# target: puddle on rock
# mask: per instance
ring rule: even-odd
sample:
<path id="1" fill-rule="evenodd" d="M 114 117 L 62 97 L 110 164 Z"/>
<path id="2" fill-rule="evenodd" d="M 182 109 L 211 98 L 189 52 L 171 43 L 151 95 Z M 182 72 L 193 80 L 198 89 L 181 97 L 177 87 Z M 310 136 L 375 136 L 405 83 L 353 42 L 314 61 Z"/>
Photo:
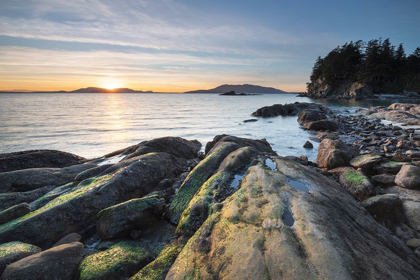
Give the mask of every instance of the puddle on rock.
<path id="1" fill-rule="evenodd" d="M 282 219 L 283 223 L 288 226 L 291 227 L 294 225 L 295 220 L 289 208 L 286 208 L 283 214 Z"/>
<path id="2" fill-rule="evenodd" d="M 268 158 L 265 161 L 265 165 L 270 168 L 270 169 L 274 171 L 274 169 L 275 171 L 277 167 L 275 162 L 272 159 Z"/>
<path id="3" fill-rule="evenodd" d="M 294 180 L 288 179 L 287 181 L 288 185 L 297 190 L 302 191 L 306 193 L 310 192 L 309 191 L 309 189 L 304 183 Z"/>
<path id="4" fill-rule="evenodd" d="M 107 164 L 115 164 L 119 162 L 124 158 L 125 158 L 125 155 L 121 155 L 119 156 L 115 156 L 110 158 L 106 158 L 101 162 L 96 165 L 101 166 Z"/>
<path id="5" fill-rule="evenodd" d="M 234 175 L 234 178 L 231 184 L 231 187 L 235 188 L 233 189 L 238 189 L 241 183 L 243 178 L 244 178 L 245 174 L 240 175 L 236 174 L 238 175 Z"/>

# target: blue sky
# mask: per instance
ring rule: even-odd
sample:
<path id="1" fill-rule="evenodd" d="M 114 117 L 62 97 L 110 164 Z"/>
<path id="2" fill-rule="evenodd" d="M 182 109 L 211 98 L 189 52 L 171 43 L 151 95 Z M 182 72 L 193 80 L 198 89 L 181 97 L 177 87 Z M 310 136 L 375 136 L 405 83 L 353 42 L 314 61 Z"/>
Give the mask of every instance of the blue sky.
<path id="1" fill-rule="evenodd" d="M 25 89 L 47 90 L 70 89 L 88 86 L 119 87 L 159 91 L 183 91 L 200 88 L 211 88 L 225 83 L 234 84 L 250 83 L 274 87 L 289 91 L 304 91 L 315 59 L 320 55 L 324 56 L 333 48 L 346 42 L 379 38 L 390 38 L 393 44 L 403 43 L 407 54 L 420 45 L 420 0 L 344 1 L 253 1 L 241 0 L 226 1 L 124 0 L 0 0 L 0 90 Z"/>

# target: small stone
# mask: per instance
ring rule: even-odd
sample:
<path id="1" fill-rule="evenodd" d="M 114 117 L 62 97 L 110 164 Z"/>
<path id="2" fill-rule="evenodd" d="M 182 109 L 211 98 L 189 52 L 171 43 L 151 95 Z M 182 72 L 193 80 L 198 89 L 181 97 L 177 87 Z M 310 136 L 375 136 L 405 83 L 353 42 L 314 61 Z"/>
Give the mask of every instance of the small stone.
<path id="1" fill-rule="evenodd" d="M 245 123 L 253 122 L 257 122 L 259 120 L 257 119 L 249 119 L 242 121 Z"/>
<path id="2" fill-rule="evenodd" d="M 61 239 L 51 247 L 55 247 L 60 245 L 67 244 L 75 242 L 79 242 L 81 239 L 81 235 L 77 233 L 71 233 Z"/>
<path id="3" fill-rule="evenodd" d="M 395 175 L 387 174 L 380 174 L 378 175 L 372 176 L 372 180 L 378 184 L 386 186 L 390 186 L 394 185 Z"/>
<path id="4" fill-rule="evenodd" d="M 311 149 L 313 148 L 313 144 L 311 142 L 307 141 L 306 142 L 303 146 L 304 148 Z"/>
<path id="5" fill-rule="evenodd" d="M 383 195 L 378 195 L 370 198 L 366 200 L 362 203 L 365 208 L 374 216 L 382 216 L 386 217 L 391 218 L 395 211 L 398 206 L 401 206 L 401 200 L 400 200 L 398 195 L 392 194 L 385 194 Z"/>
<path id="6" fill-rule="evenodd" d="M 419 189 L 420 187 L 420 167 L 412 165 L 403 165 L 401 169 L 396 176 L 395 181 L 395 182 L 398 186 L 410 189 Z"/>
<path id="7" fill-rule="evenodd" d="M 411 158 L 407 156 L 400 153 L 401 152 L 396 152 L 391 159 L 392 161 L 401 162 L 410 162 L 411 160 Z"/>
<path id="8" fill-rule="evenodd" d="M 406 242 L 406 244 L 407 246 L 413 249 L 417 249 L 415 248 L 420 247 L 420 239 L 414 238 L 411 239 Z"/>

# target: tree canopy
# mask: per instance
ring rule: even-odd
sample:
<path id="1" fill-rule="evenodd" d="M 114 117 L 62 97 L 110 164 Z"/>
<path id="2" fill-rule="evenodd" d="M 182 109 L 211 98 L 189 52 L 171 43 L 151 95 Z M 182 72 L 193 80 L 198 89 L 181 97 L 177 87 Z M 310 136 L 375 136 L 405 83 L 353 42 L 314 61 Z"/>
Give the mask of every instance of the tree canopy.
<path id="1" fill-rule="evenodd" d="M 310 77 L 311 83 L 320 82 L 330 85 L 338 85 L 346 81 L 359 82 L 370 86 L 375 93 L 400 93 L 406 90 L 420 92 L 420 48 L 418 48 L 411 54 L 407 58 L 402 43 L 397 46 L 392 45 L 389 38 L 383 40 L 380 38 L 366 42 L 360 41 L 347 43 L 332 50 L 324 58 L 318 57 L 315 63 Z"/>

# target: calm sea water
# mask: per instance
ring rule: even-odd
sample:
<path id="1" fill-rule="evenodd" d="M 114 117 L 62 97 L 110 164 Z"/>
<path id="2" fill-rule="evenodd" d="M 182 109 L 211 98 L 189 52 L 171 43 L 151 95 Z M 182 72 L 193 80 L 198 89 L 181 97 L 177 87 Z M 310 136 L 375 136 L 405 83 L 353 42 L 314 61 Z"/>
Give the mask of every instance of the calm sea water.
<path id="1" fill-rule="evenodd" d="M 190 140 L 197 139 L 204 145 L 218 134 L 227 134 L 256 139 L 266 138 L 279 155 L 305 155 L 314 161 L 318 144 L 314 143 L 315 149 L 307 150 L 302 147 L 311 134 L 299 128 L 296 117 L 280 117 L 264 119 L 260 118 L 257 122 L 246 123 L 242 121 L 252 118 L 251 113 L 263 106 L 296 102 L 314 102 L 307 98 L 300 98 L 292 94 L 243 96 L 239 97 L 221 96 L 214 94 L 60 94 L 0 94 L 0 153 L 37 149 L 55 149 L 73 153 L 89 158 L 99 157 L 105 154 L 143 141 L 165 136 L 179 136 Z M 356 108 L 377 105 L 379 102 L 321 101 L 338 113 L 347 109 L 353 112 Z M 386 105 L 393 102 L 385 101 L 380 105 Z"/>

